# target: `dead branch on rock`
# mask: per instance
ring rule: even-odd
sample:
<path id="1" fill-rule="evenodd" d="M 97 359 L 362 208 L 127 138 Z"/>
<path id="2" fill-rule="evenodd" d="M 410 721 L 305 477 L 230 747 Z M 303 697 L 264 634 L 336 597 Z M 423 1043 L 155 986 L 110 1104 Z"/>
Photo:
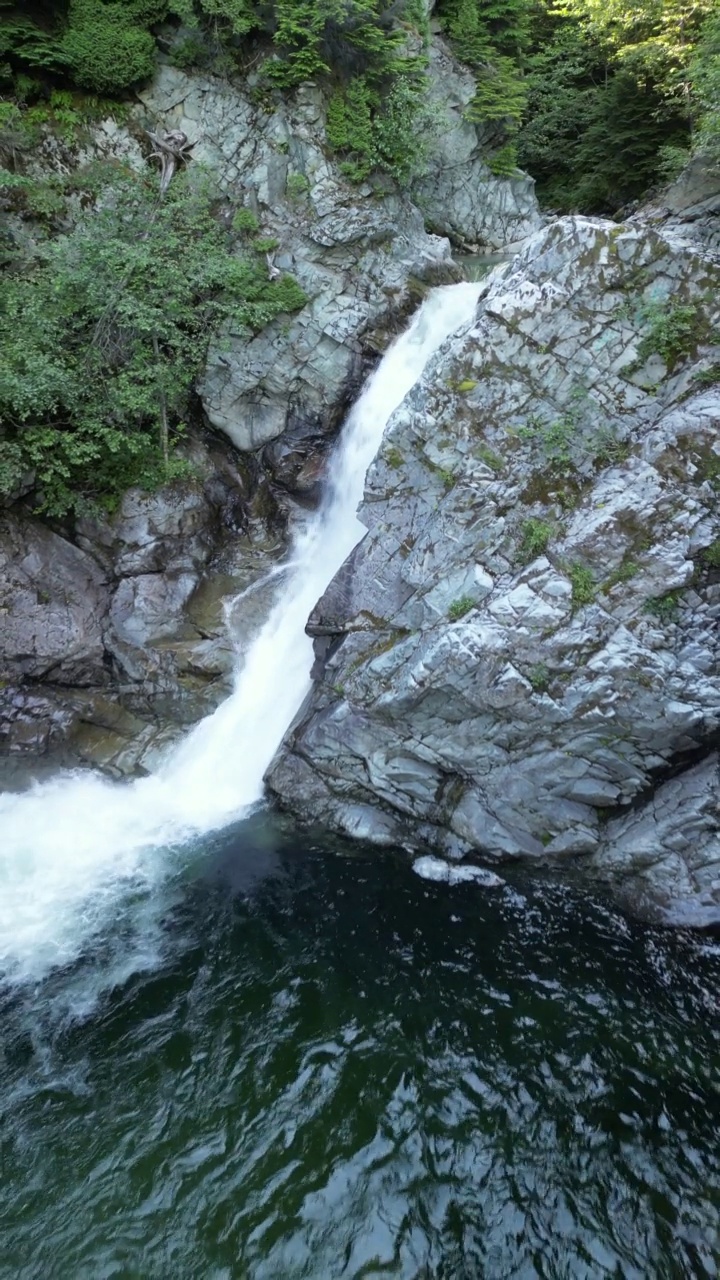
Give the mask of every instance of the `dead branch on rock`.
<path id="1" fill-rule="evenodd" d="M 182 163 L 186 163 L 192 158 L 191 152 L 196 143 L 189 141 L 186 134 L 180 130 L 174 130 L 162 133 L 157 133 L 147 130 L 148 135 L 154 148 L 149 158 L 159 158 L 161 165 L 160 195 L 164 195 L 167 190 L 178 167 Z"/>

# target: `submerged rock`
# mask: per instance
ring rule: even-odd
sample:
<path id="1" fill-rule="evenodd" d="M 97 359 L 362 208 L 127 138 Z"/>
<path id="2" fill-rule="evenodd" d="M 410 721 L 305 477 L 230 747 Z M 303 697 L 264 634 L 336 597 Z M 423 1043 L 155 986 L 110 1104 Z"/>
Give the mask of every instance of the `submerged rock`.
<path id="1" fill-rule="evenodd" d="M 709 836 L 694 852 L 676 839 L 670 875 L 665 805 L 645 824 L 643 839 L 659 842 L 654 862 L 632 845 L 633 826 L 614 828 L 607 820 L 653 793 L 662 778 L 712 743 L 720 725 L 720 519 L 718 515 L 720 389 L 713 381 L 720 307 L 717 270 L 708 259 L 676 247 L 650 229 L 576 217 L 561 220 L 533 237 L 512 262 L 494 270 L 485 283 L 475 322 L 449 340 L 390 422 L 381 452 L 369 474 L 361 517 L 370 531 L 317 606 L 310 625 L 323 647 L 314 690 L 269 774 L 270 787 L 287 806 L 345 830 L 354 804 L 376 802 L 398 839 L 460 856 L 478 850 L 485 859 L 582 860 L 593 875 L 620 875 L 671 913 L 709 894 L 719 901 L 716 842 Z M 686 325 L 675 347 L 666 323 L 674 316 Z"/>
<path id="2" fill-rule="evenodd" d="M 434 856 L 426 855 L 415 860 L 412 866 L 413 871 L 421 878 L 432 881 L 446 882 L 451 885 L 474 882 L 486 887 L 501 887 L 504 883 L 503 879 L 488 869 L 468 864 L 454 865 Z"/>

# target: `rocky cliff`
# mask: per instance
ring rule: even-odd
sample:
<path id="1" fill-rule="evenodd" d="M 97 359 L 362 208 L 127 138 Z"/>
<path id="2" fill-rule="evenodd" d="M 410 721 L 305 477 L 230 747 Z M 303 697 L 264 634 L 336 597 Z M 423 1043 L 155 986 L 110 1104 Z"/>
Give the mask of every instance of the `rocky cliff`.
<path id="1" fill-rule="evenodd" d="M 425 214 L 389 181 L 350 185 L 328 150 L 325 137 L 326 100 L 317 86 L 304 86 L 290 97 L 262 95 L 252 76 L 239 83 L 165 66 L 122 123 L 108 118 L 79 149 L 45 137 L 34 160 L 38 176 L 102 159 L 144 168 L 150 148 L 143 129 L 182 129 L 194 144 L 192 162 L 255 217 L 264 237 L 276 241 L 269 268 L 292 273 L 310 300 L 300 313 L 271 323 L 253 338 L 231 331 L 216 335 L 199 390 L 205 420 L 186 451 L 196 477 L 153 494 L 130 491 L 114 514 L 48 527 L 32 514 L 32 494 L 21 494 L 0 520 L 0 752 L 40 754 L 56 749 L 119 773 L 151 768 L 169 736 L 208 711 L 225 694 L 238 647 L 246 646 L 269 600 L 269 591 L 252 588 L 285 545 L 285 529 L 296 503 L 315 500 L 328 447 L 370 364 L 429 284 L 458 278 L 447 238 L 425 231 Z M 454 158 L 443 179 L 442 200 L 449 208 L 462 186 L 464 193 L 449 223 L 435 210 L 430 224 L 467 243 L 495 246 L 527 234 L 541 223 L 529 178 L 495 179 L 482 161 L 483 139 L 462 117 L 469 84 L 438 40 L 434 57 L 436 98 L 442 98 L 442 78 L 454 75 L 430 150 Z M 225 618 L 227 600 L 247 589 L 233 613 L 230 639 Z M 28 225 L 10 221 L 9 234 L 28 236 Z"/>
<path id="2" fill-rule="evenodd" d="M 720 923 L 720 837 L 716 746 L 720 716 L 720 516 L 719 278 L 713 258 L 668 230 L 571 217 L 532 236 L 512 263 L 495 269 L 482 288 L 476 320 L 447 343 L 389 425 L 382 451 L 369 474 L 361 517 L 369 533 L 323 597 L 309 622 L 317 652 L 315 689 L 270 773 L 270 787 L 294 811 L 371 840 L 437 847 L 453 858 L 472 853 L 496 864 L 521 858 L 610 877 L 670 919 Z"/>

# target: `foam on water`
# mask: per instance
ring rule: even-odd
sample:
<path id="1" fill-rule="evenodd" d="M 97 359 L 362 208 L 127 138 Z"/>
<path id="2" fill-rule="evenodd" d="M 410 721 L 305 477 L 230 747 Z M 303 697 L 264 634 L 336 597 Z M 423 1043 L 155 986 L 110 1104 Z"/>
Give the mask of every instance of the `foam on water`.
<path id="1" fill-rule="evenodd" d="M 322 508 L 297 535 L 281 597 L 247 654 L 230 697 L 175 748 L 154 775 L 129 783 L 114 783 L 91 773 L 66 773 L 21 795 L 0 795 L 0 974 L 19 980 L 41 977 L 51 966 L 77 958 L 88 938 L 117 914 L 128 895 L 151 888 L 179 866 L 190 841 L 241 816 L 262 797 L 263 776 L 287 728 L 308 690 L 313 648 L 304 626 L 316 601 L 364 532 L 356 515 L 367 469 L 378 449 L 387 420 L 418 379 L 432 354 L 450 334 L 472 318 L 480 287 L 473 282 L 433 290 L 407 330 L 388 351 L 351 412 L 332 464 L 332 476 Z"/>

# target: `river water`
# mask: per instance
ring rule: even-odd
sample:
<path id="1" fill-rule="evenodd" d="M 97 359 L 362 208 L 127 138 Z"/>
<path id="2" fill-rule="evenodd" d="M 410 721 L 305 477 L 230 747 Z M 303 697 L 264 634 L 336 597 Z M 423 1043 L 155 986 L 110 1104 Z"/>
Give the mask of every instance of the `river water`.
<path id="1" fill-rule="evenodd" d="M 631 924 L 609 906 L 557 882 L 515 878 L 500 888 L 423 882 L 405 857 L 300 834 L 262 806 L 262 775 L 308 687 L 311 647 L 303 626 L 315 601 L 363 532 L 355 516 L 366 469 L 378 447 L 385 423 L 443 339 L 472 316 L 479 286 L 467 284 L 434 291 L 369 383 L 345 427 L 326 501 L 297 533 L 279 601 L 238 670 L 233 694 L 148 778 L 122 786 L 86 773 L 62 775 L 20 795 L 0 797 L 0 1275 L 3 1280 L 336 1280 L 475 1280 L 716 1276 L 720 1267 L 719 953 L 708 943 Z"/>
<path id="2" fill-rule="evenodd" d="M 1 1280 L 206 1280 L 385 1280 L 467 1280 L 715 1277 L 720 1263 L 719 955 L 703 942 L 629 923 L 604 903 L 551 882 L 517 880 L 501 889 L 428 883 L 414 875 L 406 858 L 312 841 L 261 813 L 197 847 L 178 875 L 142 892 L 76 962 L 36 983 L 8 988 L 2 1005 L 0 1271 Z"/>

